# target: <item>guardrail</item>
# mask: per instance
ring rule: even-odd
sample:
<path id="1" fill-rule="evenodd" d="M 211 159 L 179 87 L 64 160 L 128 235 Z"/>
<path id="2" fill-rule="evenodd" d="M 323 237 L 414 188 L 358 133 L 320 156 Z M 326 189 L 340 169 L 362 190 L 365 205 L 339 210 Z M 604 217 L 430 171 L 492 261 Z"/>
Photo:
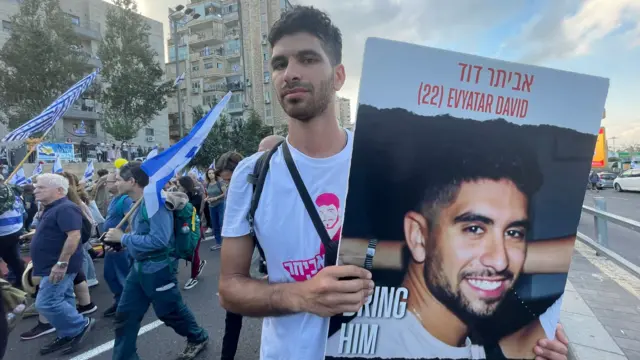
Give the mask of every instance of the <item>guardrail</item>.
<path id="1" fill-rule="evenodd" d="M 605 199 L 601 197 L 594 197 L 595 207 L 583 206 L 581 211 L 594 217 L 595 231 L 594 230 L 595 240 L 579 232 L 577 234 L 578 239 L 594 249 L 597 256 L 605 256 L 616 263 L 640 278 L 640 267 L 630 262 L 609 248 L 608 227 L 609 222 L 623 227 L 636 232 L 640 234 L 640 222 L 607 212 Z"/>

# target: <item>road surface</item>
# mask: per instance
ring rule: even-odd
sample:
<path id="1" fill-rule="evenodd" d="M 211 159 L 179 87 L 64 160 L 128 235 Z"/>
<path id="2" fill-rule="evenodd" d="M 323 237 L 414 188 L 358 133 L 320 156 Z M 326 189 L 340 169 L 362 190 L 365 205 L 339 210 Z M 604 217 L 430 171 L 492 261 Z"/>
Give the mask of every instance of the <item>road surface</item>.
<path id="1" fill-rule="evenodd" d="M 617 192 L 612 189 L 605 189 L 598 193 L 591 191 L 587 191 L 585 195 L 584 205 L 592 207 L 595 207 L 593 196 L 599 196 L 604 197 L 606 202 L 608 212 L 634 220 L 640 221 L 640 193 L 636 192 Z M 609 247 L 620 255 L 636 265 L 640 266 L 640 234 L 621 226 L 609 223 L 608 226 Z M 595 240 L 596 238 L 593 216 L 583 213 L 577 230 Z"/>
<path id="2" fill-rule="evenodd" d="M 38 352 L 41 347 L 53 339 L 54 333 L 29 341 L 21 341 L 18 335 L 36 325 L 37 318 L 24 319 L 11 334 L 5 359 L 20 360 L 32 359 L 63 360 L 86 360 L 90 359 L 103 360 L 111 359 L 112 354 L 110 341 L 114 340 L 113 320 L 102 318 L 102 312 L 112 304 L 113 300 L 102 275 L 103 261 L 101 259 L 94 261 L 100 284 L 91 289 L 92 300 L 98 305 L 99 311 L 93 314 L 97 321 L 95 326 L 85 341 L 84 345 L 77 353 L 65 356 L 58 354 L 40 356 Z M 209 332 L 210 340 L 208 347 L 197 359 L 219 359 L 224 326 L 225 311 L 220 307 L 217 295 L 219 268 L 219 252 L 209 251 L 209 242 L 203 242 L 201 257 L 208 262 L 197 286 L 189 290 L 181 290 L 185 301 L 192 310 L 200 323 Z M 169 328 L 158 323 L 151 307 L 142 323 L 143 330 L 148 330 L 137 338 L 138 353 L 142 359 L 168 360 L 176 358 L 186 345 L 186 340 L 177 335 Z M 238 348 L 236 359 L 259 359 L 259 350 L 261 321 L 257 319 L 245 319 Z M 181 262 L 179 278 L 180 286 L 183 287 L 189 275 L 189 269 Z"/>

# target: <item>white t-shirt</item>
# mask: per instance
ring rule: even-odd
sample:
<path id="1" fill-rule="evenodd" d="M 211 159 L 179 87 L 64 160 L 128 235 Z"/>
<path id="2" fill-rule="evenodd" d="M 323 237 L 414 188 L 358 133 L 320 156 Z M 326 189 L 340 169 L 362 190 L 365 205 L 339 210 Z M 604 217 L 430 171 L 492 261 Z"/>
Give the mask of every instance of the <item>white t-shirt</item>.
<path id="1" fill-rule="evenodd" d="M 378 318 L 356 317 L 349 324 L 378 325 L 375 347 L 364 353 L 350 353 L 347 348 L 340 352 L 341 333 L 339 331 L 329 338 L 326 355 L 335 357 L 382 358 L 399 358 L 414 359 L 421 358 L 472 359 L 486 359 L 483 346 L 473 345 L 468 337 L 464 347 L 457 347 L 451 346 L 439 340 L 426 331 L 413 313 L 408 311 L 402 319 L 388 318 Z"/>
<path id="2" fill-rule="evenodd" d="M 324 267 L 324 247 L 301 200 L 287 167 L 281 148 L 273 155 L 255 218 L 255 232 L 265 253 L 270 283 L 282 283 L 308 280 Z M 340 237 L 353 143 L 353 134 L 347 130 L 347 145 L 341 152 L 328 158 L 317 159 L 309 157 L 295 149 L 286 142 L 307 189 L 331 237 L 336 242 Z M 306 312 L 284 316 L 263 318 L 260 359 L 265 360 L 296 359 L 323 360 L 328 329 L 328 320 Z M 225 215 L 222 232 L 223 237 L 235 237 L 247 235 L 250 230 L 247 218 L 254 186 L 247 182 L 247 176 L 252 173 L 256 162 L 262 152 L 242 160 L 235 170 L 227 194 Z"/>
<path id="3" fill-rule="evenodd" d="M 402 319 L 355 317 L 349 324 L 365 324 L 370 326 L 375 324 L 379 325 L 376 336 L 375 348 L 367 349 L 361 346 L 353 351 L 368 351 L 368 353 L 350 354 L 350 349 L 343 348 L 340 352 L 341 332 L 337 332 L 330 337 L 327 344 L 326 355 L 345 358 L 351 357 L 366 358 L 396 358 L 400 357 L 408 359 L 417 358 L 477 359 L 485 359 L 486 355 L 483 346 L 475 345 L 467 338 L 464 347 L 454 347 L 444 343 L 430 334 L 423 326 L 412 312 L 408 311 Z M 563 294 L 559 299 L 542 314 L 538 319 L 548 338 L 552 340 L 555 336 L 555 329 L 559 319 L 559 314 L 563 298 Z M 363 334 L 362 326 L 358 333 Z M 369 334 L 373 333 L 369 329 Z"/>

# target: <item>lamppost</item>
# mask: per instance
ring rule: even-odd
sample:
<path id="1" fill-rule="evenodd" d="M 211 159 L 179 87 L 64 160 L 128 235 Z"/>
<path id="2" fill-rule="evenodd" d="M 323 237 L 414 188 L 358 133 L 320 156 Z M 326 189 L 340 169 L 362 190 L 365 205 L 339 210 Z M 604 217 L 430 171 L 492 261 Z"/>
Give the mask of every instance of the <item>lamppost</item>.
<path id="1" fill-rule="evenodd" d="M 179 71 L 179 47 L 178 43 L 179 39 L 178 34 L 178 21 L 183 20 L 186 16 L 188 19 L 184 22 L 185 26 L 190 21 L 200 18 L 200 14 L 194 12 L 194 10 L 190 8 L 185 9 L 184 5 L 179 5 L 174 9 L 169 8 L 169 19 L 172 25 L 172 37 L 174 42 L 175 60 L 176 76 L 180 76 Z M 178 106 L 179 128 L 179 132 L 181 140 L 184 136 L 184 129 L 182 112 L 181 99 L 180 84 L 177 84 L 177 100 Z M 187 64 L 185 64 L 185 74 L 187 70 Z"/>

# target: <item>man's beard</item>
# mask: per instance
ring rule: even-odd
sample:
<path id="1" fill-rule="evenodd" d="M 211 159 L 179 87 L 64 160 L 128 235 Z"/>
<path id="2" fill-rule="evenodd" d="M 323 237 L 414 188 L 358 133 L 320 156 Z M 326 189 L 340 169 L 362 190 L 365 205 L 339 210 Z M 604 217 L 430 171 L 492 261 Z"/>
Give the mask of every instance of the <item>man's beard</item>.
<path id="1" fill-rule="evenodd" d="M 489 301 L 485 301 L 481 309 L 475 308 L 468 298 L 463 295 L 459 286 L 466 277 L 473 274 L 468 272 L 462 271 L 457 280 L 458 288 L 454 291 L 453 286 L 442 272 L 442 257 L 439 251 L 432 247 L 427 253 L 428 253 L 424 268 L 424 278 L 428 289 L 435 298 L 452 312 L 463 322 L 467 324 L 471 324 L 489 318 L 495 313 L 503 298 L 501 298 Z M 514 276 L 510 272 L 502 275 L 508 278 Z M 479 273 L 473 272 L 474 276 Z M 491 275 L 487 273 L 482 275 Z"/>
<path id="2" fill-rule="evenodd" d="M 317 90 L 311 85 L 305 86 L 309 91 L 310 98 L 305 106 L 301 106 L 300 102 L 303 101 L 299 99 L 287 100 L 282 96 L 278 97 L 282 107 L 289 117 L 302 122 L 307 122 L 321 114 L 326 110 L 330 102 L 331 90 L 333 87 L 333 76 L 331 76 L 326 81 L 322 81 L 319 88 Z M 287 87 L 289 88 L 294 88 L 300 85 L 294 83 Z"/>

